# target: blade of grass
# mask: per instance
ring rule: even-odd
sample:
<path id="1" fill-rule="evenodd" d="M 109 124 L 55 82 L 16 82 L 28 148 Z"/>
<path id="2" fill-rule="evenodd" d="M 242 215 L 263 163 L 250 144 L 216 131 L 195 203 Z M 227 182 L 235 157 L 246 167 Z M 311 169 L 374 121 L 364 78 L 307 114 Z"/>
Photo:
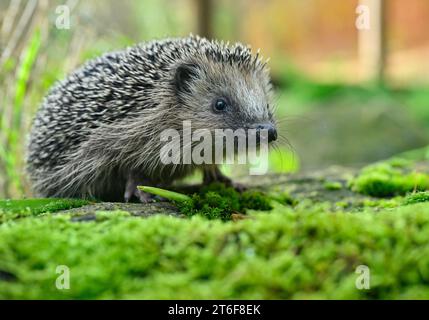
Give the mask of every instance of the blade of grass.
<path id="1" fill-rule="evenodd" d="M 159 188 L 147 186 L 137 186 L 138 189 L 148 193 L 160 196 L 169 200 L 175 201 L 178 202 L 184 202 L 190 200 L 192 198 L 184 194 L 167 190 Z"/>
<path id="2" fill-rule="evenodd" d="M 27 91 L 27 87 L 28 81 L 30 77 L 31 71 L 36 60 L 41 43 L 41 35 L 38 29 L 33 35 L 23 55 L 22 60 L 18 68 L 15 89 L 14 111 L 14 115 L 13 119 L 15 128 L 19 128 L 20 124 L 22 107 L 25 95 Z"/>
<path id="3" fill-rule="evenodd" d="M 3 150 L 0 154 L 4 163 L 7 174 L 12 184 L 19 193 L 23 191 L 20 174 L 21 153 L 22 143 L 20 140 L 22 137 L 21 131 L 24 100 L 28 90 L 28 82 L 35 62 L 37 58 L 41 43 L 41 35 L 38 29 L 32 36 L 26 47 L 17 70 L 15 82 L 15 93 L 12 108 L 12 115 L 10 124 L 6 134 L 7 140 L 6 150 Z"/>

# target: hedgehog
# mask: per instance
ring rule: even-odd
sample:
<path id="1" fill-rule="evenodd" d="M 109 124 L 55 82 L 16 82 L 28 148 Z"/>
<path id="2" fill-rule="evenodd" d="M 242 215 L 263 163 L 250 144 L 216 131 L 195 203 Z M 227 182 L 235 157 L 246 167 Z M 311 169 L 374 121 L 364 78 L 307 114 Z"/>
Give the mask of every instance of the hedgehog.
<path id="1" fill-rule="evenodd" d="M 216 164 L 163 164 L 160 160 L 160 150 L 162 146 L 159 136 L 163 130 L 170 129 L 181 130 L 183 121 L 192 121 L 192 128 L 219 129 L 254 128 L 268 130 L 269 141 L 275 141 L 277 134 L 272 108 L 272 86 L 267 64 L 258 53 L 254 54 L 249 46 L 238 43 L 233 45 L 192 35 L 183 38 L 170 38 L 138 44 L 120 51 L 105 54 L 86 63 L 50 89 L 35 116 L 29 138 L 27 153 L 27 170 L 35 194 L 42 197 L 91 198 L 107 201 L 149 201 L 152 197 L 137 189 L 138 185 L 160 186 L 165 187 L 199 169 L 203 172 L 203 183 L 221 182 L 233 186 L 232 180 L 223 175 Z"/>

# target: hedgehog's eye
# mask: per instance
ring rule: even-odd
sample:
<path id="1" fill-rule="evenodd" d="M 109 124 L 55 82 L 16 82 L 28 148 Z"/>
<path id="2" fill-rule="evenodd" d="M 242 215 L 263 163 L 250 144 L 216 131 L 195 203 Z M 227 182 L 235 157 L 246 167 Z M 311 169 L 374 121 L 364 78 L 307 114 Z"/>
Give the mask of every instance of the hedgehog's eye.
<path id="1" fill-rule="evenodd" d="M 225 111 L 228 105 L 227 101 L 225 99 L 221 98 L 220 98 L 216 100 L 215 101 L 213 107 L 214 111 L 217 112 L 221 112 Z"/>

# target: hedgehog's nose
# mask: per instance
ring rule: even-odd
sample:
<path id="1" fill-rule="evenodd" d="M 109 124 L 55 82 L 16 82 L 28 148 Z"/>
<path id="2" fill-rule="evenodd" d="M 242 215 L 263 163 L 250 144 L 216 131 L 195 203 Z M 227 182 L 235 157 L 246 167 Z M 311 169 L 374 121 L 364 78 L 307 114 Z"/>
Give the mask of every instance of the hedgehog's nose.
<path id="1" fill-rule="evenodd" d="M 257 129 L 260 130 L 267 130 L 268 134 L 268 142 L 271 142 L 276 140 L 277 138 L 277 131 L 275 127 L 271 124 L 267 123 L 269 124 L 261 124 L 257 126 Z"/>

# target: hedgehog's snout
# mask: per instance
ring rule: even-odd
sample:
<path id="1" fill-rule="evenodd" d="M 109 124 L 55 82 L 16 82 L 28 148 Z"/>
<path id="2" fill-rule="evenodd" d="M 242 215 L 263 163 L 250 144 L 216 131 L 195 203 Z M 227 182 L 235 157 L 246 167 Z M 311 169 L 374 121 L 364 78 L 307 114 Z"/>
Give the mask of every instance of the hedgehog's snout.
<path id="1" fill-rule="evenodd" d="M 268 142 L 271 142 L 276 140 L 277 138 L 277 130 L 275 126 L 271 123 L 261 123 L 256 126 L 257 131 L 257 135 L 259 138 L 260 130 L 267 130 L 268 136 Z"/>

